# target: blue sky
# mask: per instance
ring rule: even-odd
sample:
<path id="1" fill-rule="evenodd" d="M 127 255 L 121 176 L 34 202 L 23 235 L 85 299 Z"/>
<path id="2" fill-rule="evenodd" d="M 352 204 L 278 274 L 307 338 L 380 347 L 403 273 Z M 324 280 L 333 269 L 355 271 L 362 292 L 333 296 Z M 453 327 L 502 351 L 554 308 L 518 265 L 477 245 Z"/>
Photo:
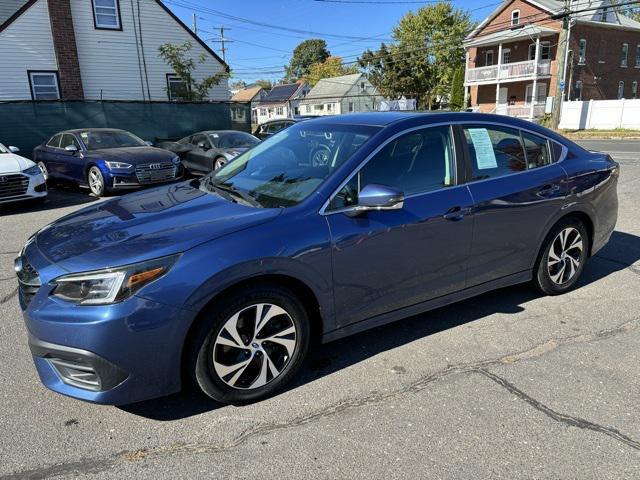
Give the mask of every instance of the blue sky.
<path id="1" fill-rule="evenodd" d="M 366 48 L 377 48 L 381 40 L 389 39 L 391 30 L 405 13 L 420 7 L 420 3 L 384 4 L 354 4 L 309 0 L 195 0 L 163 0 L 188 26 L 192 24 L 192 13 L 196 14 L 199 34 L 204 40 L 219 38 L 219 26 L 225 26 L 225 36 L 234 41 L 227 44 L 226 58 L 233 71 L 233 80 L 241 79 L 249 82 L 261 78 L 276 80 L 282 77 L 282 66 L 287 64 L 292 50 L 300 42 L 307 38 L 325 38 L 332 55 L 341 56 L 346 61 L 354 60 Z M 481 20 L 489 14 L 499 1 L 495 0 L 480 0 L 462 1 L 454 0 L 454 6 L 472 11 L 473 19 Z M 222 14 L 247 19 L 271 25 L 297 29 L 302 32 L 283 31 L 265 26 L 245 23 L 238 19 L 224 18 Z M 216 52 L 220 51 L 220 42 L 207 42 Z M 308 32 L 332 34 L 337 37 L 323 37 Z M 352 40 L 341 36 L 361 37 L 368 40 Z"/>

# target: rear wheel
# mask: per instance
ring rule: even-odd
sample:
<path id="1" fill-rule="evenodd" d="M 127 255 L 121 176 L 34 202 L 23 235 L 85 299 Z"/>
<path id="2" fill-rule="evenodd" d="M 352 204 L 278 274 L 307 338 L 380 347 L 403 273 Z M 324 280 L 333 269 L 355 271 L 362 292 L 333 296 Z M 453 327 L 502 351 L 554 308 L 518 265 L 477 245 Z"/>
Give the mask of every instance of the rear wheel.
<path id="1" fill-rule="evenodd" d="M 205 311 L 203 319 L 193 337 L 190 352 L 190 368 L 193 377 L 203 392 L 215 400 L 226 403 L 241 404 L 259 400 L 270 395 L 289 382 L 299 369 L 307 352 L 310 333 L 308 316 L 300 300 L 287 288 L 265 285 L 252 287 L 232 294 Z"/>
<path id="2" fill-rule="evenodd" d="M 104 196 L 106 193 L 106 188 L 104 178 L 102 173 L 98 167 L 92 166 L 89 170 L 87 174 L 87 179 L 89 187 L 91 191 L 95 196 L 100 197 Z"/>
<path id="3" fill-rule="evenodd" d="M 543 247 L 542 253 L 538 261 L 533 283 L 539 290 L 548 295 L 558 295 L 573 289 L 583 270 L 588 255 L 589 245 L 589 239 L 587 231 L 584 225 L 579 219 L 569 218 L 558 223 L 548 236 Z"/>

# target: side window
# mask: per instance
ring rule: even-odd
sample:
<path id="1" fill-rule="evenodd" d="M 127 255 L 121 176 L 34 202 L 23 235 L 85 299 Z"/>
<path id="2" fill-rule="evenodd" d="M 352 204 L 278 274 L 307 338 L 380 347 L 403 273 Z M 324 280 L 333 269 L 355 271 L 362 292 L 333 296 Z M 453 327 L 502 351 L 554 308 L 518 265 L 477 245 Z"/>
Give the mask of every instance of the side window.
<path id="1" fill-rule="evenodd" d="M 470 156 L 471 180 L 474 181 L 491 178 L 495 178 L 526 170 L 527 168 L 525 152 L 521 139 L 519 130 L 498 126 L 471 125 L 463 128 Z"/>
<path id="2" fill-rule="evenodd" d="M 65 148 L 68 146 L 73 145 L 79 150 L 80 150 L 80 146 L 78 142 L 74 136 L 70 134 L 64 134 L 63 136 L 62 134 L 62 139 L 60 144 L 60 148 Z"/>
<path id="3" fill-rule="evenodd" d="M 522 138 L 524 143 L 527 163 L 527 168 L 531 169 L 547 165 L 551 163 L 551 160 L 548 141 L 545 139 L 522 131 Z"/>
<path id="4" fill-rule="evenodd" d="M 209 143 L 205 135 L 200 134 L 192 136 L 192 141 L 191 141 L 193 145 L 200 146 L 198 145 L 202 143 L 205 145 L 205 149 L 209 147 Z"/>
<path id="5" fill-rule="evenodd" d="M 59 148 L 62 135 L 61 134 L 57 134 L 52 137 L 47 144 L 47 146 L 57 148 Z"/>
<path id="6" fill-rule="evenodd" d="M 444 126 L 423 129 L 403 135 L 389 143 L 372 158 L 331 201 L 330 209 L 345 208 L 357 204 L 359 190 L 370 184 L 380 184 L 399 189 L 407 196 L 438 190 L 454 184 L 454 151 L 450 127 Z"/>
<path id="7" fill-rule="evenodd" d="M 554 141 L 550 141 L 549 143 L 551 152 L 551 162 L 556 162 L 560 160 L 562 156 L 563 148 L 560 144 Z"/>

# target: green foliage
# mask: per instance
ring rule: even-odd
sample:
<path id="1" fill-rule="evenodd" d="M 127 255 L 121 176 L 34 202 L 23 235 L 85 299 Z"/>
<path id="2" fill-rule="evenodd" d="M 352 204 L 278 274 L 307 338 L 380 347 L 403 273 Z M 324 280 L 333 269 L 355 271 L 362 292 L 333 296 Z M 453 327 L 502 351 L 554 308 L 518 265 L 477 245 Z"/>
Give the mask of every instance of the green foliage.
<path id="1" fill-rule="evenodd" d="M 320 39 L 310 39 L 302 42 L 294 49 L 289 65 L 285 67 L 286 71 L 285 80 L 288 82 L 294 82 L 308 75 L 310 69 L 313 64 L 325 62 L 330 55 L 325 41 Z"/>
<path id="2" fill-rule="evenodd" d="M 216 85 L 222 80 L 229 77 L 229 73 L 223 72 L 203 78 L 200 82 L 192 76 L 198 65 L 205 63 L 207 58 L 204 54 L 200 54 L 195 60 L 190 54 L 192 47 L 191 43 L 188 41 L 180 45 L 166 44 L 159 46 L 159 55 L 173 70 L 178 77 L 184 82 L 185 86 L 184 91 L 179 92 L 179 97 L 186 101 L 201 101 L 205 100 L 210 89 Z"/>
<path id="3" fill-rule="evenodd" d="M 273 84 L 270 80 L 266 79 L 259 79 L 254 82 L 255 85 L 259 85 L 260 86 L 264 89 L 268 91 L 272 89 L 274 85 Z"/>
<path id="4" fill-rule="evenodd" d="M 464 104 L 464 82 L 465 66 L 459 66 L 454 72 L 452 81 L 450 97 L 449 104 L 451 110 L 458 111 L 463 110 L 467 107 Z"/>
<path id="5" fill-rule="evenodd" d="M 473 26 L 468 12 L 453 7 L 450 3 L 442 1 L 405 14 L 393 31 L 393 37 L 396 43 L 390 46 L 382 44 L 379 50 L 374 52 L 367 50 L 359 59 L 360 66 L 368 70 L 370 79 L 383 95 L 393 98 L 398 98 L 402 96 L 416 98 L 419 108 L 433 108 L 437 101 L 450 95 L 454 72 L 464 65 L 465 53 L 462 42 Z"/>
<path id="6" fill-rule="evenodd" d="M 356 65 L 346 66 L 342 65 L 342 57 L 329 57 L 323 62 L 315 63 L 309 68 L 309 72 L 304 78 L 312 87 L 322 79 L 357 73 L 359 69 Z"/>

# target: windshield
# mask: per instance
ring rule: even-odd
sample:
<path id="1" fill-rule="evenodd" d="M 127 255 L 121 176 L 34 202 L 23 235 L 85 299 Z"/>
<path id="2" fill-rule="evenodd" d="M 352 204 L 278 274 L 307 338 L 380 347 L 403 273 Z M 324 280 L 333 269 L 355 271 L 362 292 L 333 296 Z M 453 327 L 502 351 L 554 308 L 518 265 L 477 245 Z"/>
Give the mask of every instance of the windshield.
<path id="1" fill-rule="evenodd" d="M 0 154 L 2 154 L 9 153 L 8 149 L 2 144 L 0 142 Z"/>
<path id="2" fill-rule="evenodd" d="M 244 196 L 253 198 L 260 206 L 268 208 L 278 208 L 294 206 L 306 198 L 333 172 L 357 151 L 380 128 L 368 126 L 314 124 L 303 122 L 282 131 L 241 155 L 220 169 L 208 175 L 201 183 L 202 187 L 215 190 L 216 186 L 234 190 Z"/>
<path id="3" fill-rule="evenodd" d="M 114 148 L 148 146 L 145 142 L 131 133 L 123 131 L 86 131 L 79 134 L 88 151 L 95 150 Z"/>
<path id="4" fill-rule="evenodd" d="M 250 134 L 242 132 L 231 132 L 233 133 L 211 134 L 212 141 L 217 148 L 249 148 L 254 146 L 260 142 L 260 140 Z"/>

